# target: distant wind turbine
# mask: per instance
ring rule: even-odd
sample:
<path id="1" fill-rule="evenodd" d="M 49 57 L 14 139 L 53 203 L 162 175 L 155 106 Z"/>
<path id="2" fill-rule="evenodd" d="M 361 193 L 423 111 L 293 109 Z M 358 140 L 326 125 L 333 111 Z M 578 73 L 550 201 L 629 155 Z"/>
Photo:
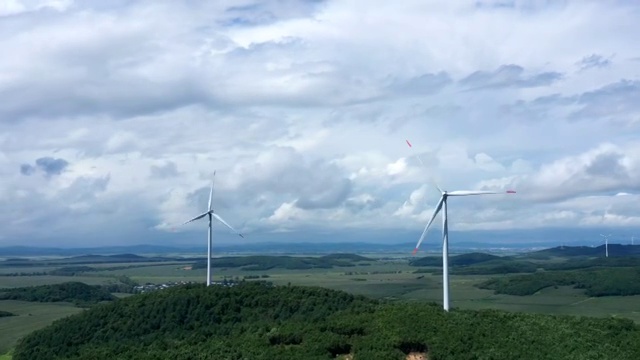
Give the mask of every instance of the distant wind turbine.
<path id="1" fill-rule="evenodd" d="M 605 234 L 600 234 L 605 240 L 605 254 L 607 258 L 608 256 L 608 240 L 611 235 L 612 234 L 603 235 Z"/>
<path id="2" fill-rule="evenodd" d="M 236 230 L 217 214 L 214 211 L 212 205 L 212 200 L 214 185 L 214 181 L 212 181 L 209 198 L 208 205 L 208 211 L 205 212 L 189 220 L 182 224 L 183 225 L 200 219 L 208 215 L 208 242 L 207 265 L 207 278 L 206 282 L 207 286 L 211 285 L 211 269 L 212 247 L 212 218 L 214 218 L 233 231 L 238 235 L 243 238 L 245 237 Z M 213 175 L 215 180 L 215 170 Z"/>
<path id="3" fill-rule="evenodd" d="M 448 255 L 448 230 L 447 207 L 447 201 L 449 196 L 468 196 L 494 194 L 512 194 L 517 192 L 508 189 L 506 192 L 485 191 L 477 190 L 448 191 L 442 190 L 436 183 L 435 185 L 441 193 L 441 197 L 436 206 L 432 216 L 424 229 L 422 234 L 413 252 L 414 256 L 416 254 L 430 227 L 438 213 L 442 210 L 443 230 L 442 228 L 443 240 L 442 252 L 443 270 L 443 307 L 445 311 L 449 311 L 449 278 Z M 416 153 L 416 156 L 422 165 L 426 167 L 418 155 Z M 409 147 L 412 148 L 412 144 L 407 140 L 406 141 Z"/>

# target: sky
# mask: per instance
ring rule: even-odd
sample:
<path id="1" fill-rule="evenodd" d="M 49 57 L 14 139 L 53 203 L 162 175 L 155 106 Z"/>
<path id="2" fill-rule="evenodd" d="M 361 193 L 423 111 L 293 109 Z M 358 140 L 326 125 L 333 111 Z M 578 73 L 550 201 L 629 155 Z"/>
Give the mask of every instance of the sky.
<path id="1" fill-rule="evenodd" d="M 640 2 L 627 0 L 468 0 L 453 1 L 301 0 L 140 1 L 108 0 L 3 0 L 0 11 L 0 245 L 67 246 L 205 244 L 207 221 L 179 225 L 206 210 L 210 184 L 215 174 L 214 210 L 246 236 L 243 240 L 217 223 L 213 241 L 222 244 L 280 241 L 416 242 L 440 195 L 434 183 L 447 190 L 517 190 L 517 194 L 449 199 L 449 225 L 452 235 L 482 232 L 481 241 L 490 241 L 493 234 L 514 234 L 512 241 L 533 240 L 558 228 L 597 238 L 602 228 L 624 239 L 640 229 L 640 49 L 636 38 L 640 31 Z M 426 242 L 437 243 L 441 224 L 437 221 Z"/>

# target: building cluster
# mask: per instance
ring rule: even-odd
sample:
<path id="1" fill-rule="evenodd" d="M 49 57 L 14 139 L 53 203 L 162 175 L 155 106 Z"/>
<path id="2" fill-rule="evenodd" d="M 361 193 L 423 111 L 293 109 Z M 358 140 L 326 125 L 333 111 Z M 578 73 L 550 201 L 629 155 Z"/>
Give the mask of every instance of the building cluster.
<path id="1" fill-rule="evenodd" d="M 133 287 L 133 293 L 144 293 L 154 291 L 161 290 L 176 286 L 191 284 L 195 284 L 198 282 L 188 281 L 179 281 L 177 282 L 169 282 L 158 284 L 147 283 L 143 285 L 138 285 Z M 237 285 L 237 281 L 229 279 L 225 279 L 221 281 L 212 282 L 211 285 L 215 285 L 229 287 Z"/>

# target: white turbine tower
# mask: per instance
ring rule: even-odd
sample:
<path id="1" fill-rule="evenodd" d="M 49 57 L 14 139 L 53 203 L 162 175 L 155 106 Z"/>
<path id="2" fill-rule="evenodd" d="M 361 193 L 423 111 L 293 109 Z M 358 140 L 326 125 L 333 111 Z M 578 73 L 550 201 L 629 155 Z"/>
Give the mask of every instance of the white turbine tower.
<path id="1" fill-rule="evenodd" d="M 443 230 L 442 228 L 443 240 L 442 250 L 443 274 L 443 307 L 445 311 L 449 311 L 449 278 L 448 255 L 448 230 L 447 207 L 447 201 L 449 196 L 468 196 L 494 194 L 511 194 L 516 192 L 512 190 L 504 192 L 487 191 L 477 190 L 446 191 L 435 185 L 441 193 L 441 197 L 437 204 L 432 216 L 424 229 L 422 234 L 413 252 L 414 256 L 416 254 L 430 227 L 438 213 L 442 210 Z M 424 164 L 418 155 L 415 155 L 423 166 Z M 407 140 L 407 144 L 412 147 L 411 143 Z"/>
<path id="2" fill-rule="evenodd" d="M 605 256 L 608 257 L 608 240 L 611 235 L 612 234 L 603 235 L 605 234 L 600 234 L 605 240 Z"/>
<path id="3" fill-rule="evenodd" d="M 207 278 L 206 282 L 207 286 L 211 285 L 211 269 L 212 247 L 212 218 L 214 218 L 233 231 L 238 235 L 243 238 L 245 237 L 236 230 L 217 214 L 214 211 L 212 205 L 212 200 L 214 184 L 214 181 L 212 181 L 209 198 L 207 211 L 189 220 L 182 224 L 183 225 L 200 219 L 208 215 L 208 242 L 207 265 Z M 214 180 L 215 178 L 215 170 L 214 172 Z"/>

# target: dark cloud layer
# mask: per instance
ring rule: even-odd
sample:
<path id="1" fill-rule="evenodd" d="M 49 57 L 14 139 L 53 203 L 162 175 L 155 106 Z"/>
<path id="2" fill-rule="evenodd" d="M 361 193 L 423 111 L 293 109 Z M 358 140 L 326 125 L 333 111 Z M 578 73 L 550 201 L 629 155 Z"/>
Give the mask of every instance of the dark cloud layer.
<path id="1" fill-rule="evenodd" d="M 601 68 L 609 66 L 612 62 L 608 59 L 607 59 L 600 55 L 592 54 L 592 55 L 584 57 L 578 64 L 581 68 L 583 70 L 591 68 Z"/>
<path id="2" fill-rule="evenodd" d="M 424 95 L 436 93 L 444 87 L 452 83 L 453 82 L 450 76 L 445 72 L 440 72 L 438 73 L 428 73 L 403 81 L 394 82 L 390 87 L 391 90 L 397 93 L 407 95 Z"/>
<path id="3" fill-rule="evenodd" d="M 151 176 L 157 178 L 166 178 L 173 177 L 178 175 L 177 167 L 174 162 L 169 161 L 165 164 L 160 166 L 151 166 Z"/>
<path id="4" fill-rule="evenodd" d="M 42 157 L 35 160 L 35 166 L 28 164 L 21 164 L 20 169 L 21 174 L 28 176 L 34 174 L 37 170 L 41 170 L 47 177 L 61 174 L 64 170 L 69 164 L 65 159 L 59 158 L 46 157 Z"/>
<path id="5" fill-rule="evenodd" d="M 477 71 L 471 74 L 459 81 L 460 85 L 473 89 L 496 88 L 501 88 L 512 87 L 523 88 L 543 86 L 549 85 L 561 79 L 563 74 L 556 72 L 544 72 L 527 75 L 524 68 L 518 65 L 509 64 L 503 65 L 494 71 Z"/>

